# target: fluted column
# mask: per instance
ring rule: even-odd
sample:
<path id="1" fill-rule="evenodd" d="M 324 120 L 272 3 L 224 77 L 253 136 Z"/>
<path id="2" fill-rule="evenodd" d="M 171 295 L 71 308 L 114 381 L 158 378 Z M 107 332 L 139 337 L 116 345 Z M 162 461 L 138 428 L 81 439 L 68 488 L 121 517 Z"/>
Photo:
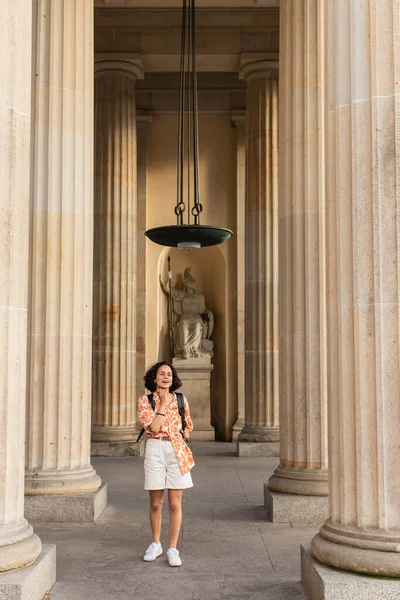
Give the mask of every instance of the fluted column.
<path id="1" fill-rule="evenodd" d="M 34 562 L 41 552 L 41 543 L 24 517 L 24 450 L 25 428 L 26 372 L 28 252 L 30 183 L 29 179 L 30 151 L 32 5 L 31 0 L 4 0 L 1 7 L 0 32 L 0 234 L 1 241 L 0 262 L 0 493 L 0 572 L 23 567 Z"/>
<path id="2" fill-rule="evenodd" d="M 399 301 L 400 277 L 399 214 L 400 192 L 400 0 L 328 0 L 326 4 L 328 37 L 327 72 L 328 78 L 327 245 L 328 324 L 330 456 L 330 517 L 313 540 L 312 551 L 317 560 L 341 569 L 383 576 L 400 577 L 400 312 Z M 398 596 L 398 586 L 390 598 Z"/>
<path id="3" fill-rule="evenodd" d="M 28 405 L 26 473 L 26 495 L 62 495 L 92 492 L 99 488 L 101 481 L 90 463 L 91 347 L 92 321 L 93 207 L 93 2 L 77 0 L 37 0 L 34 121 L 33 182 L 30 289 L 30 328 L 28 342 Z"/>
<path id="4" fill-rule="evenodd" d="M 245 427 L 238 437 L 239 453 L 241 444 L 251 442 L 276 442 L 279 438 L 279 375 L 278 370 L 279 344 L 278 319 L 278 62 L 273 59 L 243 64 L 239 76 L 247 80 L 246 123 L 247 152 L 246 167 L 245 237 Z"/>
<path id="5" fill-rule="evenodd" d="M 137 166 L 135 84 L 137 78 L 144 76 L 140 65 L 122 61 L 108 61 L 95 63 L 95 163 L 96 167 L 95 188 L 95 243 L 93 317 L 93 378 L 92 441 L 97 442 L 133 441 L 136 437 L 136 295 L 137 257 Z"/>
<path id="6" fill-rule="evenodd" d="M 328 513 L 327 389 L 326 382 L 326 273 L 325 262 L 324 101 L 323 42 L 319 26 L 321 4 L 319 0 L 282 0 L 280 6 L 280 147 L 279 152 L 280 170 L 279 185 L 280 287 L 280 463 L 269 483 L 269 491 L 308 496 L 300 505 L 296 495 L 292 500 L 293 514 L 288 509 L 290 498 L 272 497 L 275 505 L 270 505 L 272 520 L 323 521 Z M 279 515 L 279 500 L 285 502 L 285 514 Z M 326 497 L 320 500 L 311 497 Z"/>
<path id="7" fill-rule="evenodd" d="M 147 297 L 146 274 L 147 265 L 146 262 L 146 239 L 145 235 L 147 219 L 148 179 L 148 161 L 149 145 L 152 119 L 151 115 L 142 114 L 137 117 L 137 166 L 138 170 L 137 175 L 137 257 L 136 318 L 136 391 L 135 396 L 138 400 L 144 392 L 144 374 L 146 370 L 146 305 Z M 141 427 L 136 415 L 139 431 Z"/>
<path id="8" fill-rule="evenodd" d="M 245 400 L 246 396 L 245 389 L 245 308 L 245 220 L 246 208 L 245 197 L 246 191 L 245 187 L 246 177 L 246 118 L 245 114 L 232 114 L 231 121 L 236 130 L 236 138 L 237 142 L 236 149 L 236 202 L 237 206 L 236 211 L 236 218 L 237 222 L 236 229 L 237 275 L 237 384 L 238 390 L 237 397 L 238 401 L 237 408 L 237 420 L 233 426 L 232 431 L 232 441 L 236 441 L 245 426 Z"/>

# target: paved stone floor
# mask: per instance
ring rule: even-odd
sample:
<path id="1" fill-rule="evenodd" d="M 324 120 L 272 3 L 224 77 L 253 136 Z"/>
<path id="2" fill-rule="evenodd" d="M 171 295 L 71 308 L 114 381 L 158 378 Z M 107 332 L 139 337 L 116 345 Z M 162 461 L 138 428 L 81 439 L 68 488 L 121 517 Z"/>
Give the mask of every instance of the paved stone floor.
<path id="1" fill-rule="evenodd" d="M 165 553 L 153 563 L 143 563 L 142 556 L 151 539 L 148 521 L 148 497 L 143 488 L 143 458 L 94 459 L 93 464 L 104 481 L 108 483 L 109 506 L 94 525 L 36 525 L 35 529 L 43 541 L 57 544 L 57 582 L 51 592 L 51 600 L 161 600 L 173 598 L 179 600 L 305 600 L 300 581 L 300 544 L 309 542 L 317 530 L 316 526 L 281 524 L 272 524 L 267 521 L 263 505 L 263 486 L 277 464 L 277 458 L 236 458 L 234 444 L 218 443 L 195 443 L 194 448 L 196 465 L 192 472 L 195 487 L 184 492 L 183 506 L 184 520 L 180 542 L 183 567 L 169 568 L 165 554 L 168 547 L 168 511 L 165 503 L 162 541 Z"/>

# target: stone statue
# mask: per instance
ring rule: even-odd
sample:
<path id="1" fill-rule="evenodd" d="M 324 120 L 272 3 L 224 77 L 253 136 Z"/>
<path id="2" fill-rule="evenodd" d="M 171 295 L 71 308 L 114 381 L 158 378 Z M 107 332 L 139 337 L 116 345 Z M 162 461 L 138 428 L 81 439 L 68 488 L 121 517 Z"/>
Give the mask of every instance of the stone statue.
<path id="1" fill-rule="evenodd" d="M 191 273 L 191 268 L 186 268 L 183 277 L 183 289 L 171 285 L 172 271 L 168 272 L 168 280 L 165 284 L 160 280 L 162 288 L 169 298 L 169 324 L 173 357 L 183 359 L 196 358 L 204 356 L 213 357 L 213 343 L 210 339 L 214 326 L 214 317 L 212 312 L 206 309 L 204 296 L 196 290 L 194 277 Z"/>

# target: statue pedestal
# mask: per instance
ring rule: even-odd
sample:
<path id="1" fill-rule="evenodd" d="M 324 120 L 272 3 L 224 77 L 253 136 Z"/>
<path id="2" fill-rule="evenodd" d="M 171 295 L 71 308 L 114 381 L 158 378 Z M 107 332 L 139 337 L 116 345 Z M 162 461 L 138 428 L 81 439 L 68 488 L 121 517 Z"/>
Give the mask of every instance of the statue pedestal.
<path id="1" fill-rule="evenodd" d="M 190 437 L 192 441 L 215 441 L 215 433 L 214 429 L 211 425 L 211 412 L 210 383 L 211 373 L 213 366 L 209 357 L 202 357 L 200 358 L 181 359 L 173 358 L 172 362 L 182 382 L 182 387 L 179 391 L 183 392 L 189 403 L 190 412 L 194 425 L 194 430 Z"/>

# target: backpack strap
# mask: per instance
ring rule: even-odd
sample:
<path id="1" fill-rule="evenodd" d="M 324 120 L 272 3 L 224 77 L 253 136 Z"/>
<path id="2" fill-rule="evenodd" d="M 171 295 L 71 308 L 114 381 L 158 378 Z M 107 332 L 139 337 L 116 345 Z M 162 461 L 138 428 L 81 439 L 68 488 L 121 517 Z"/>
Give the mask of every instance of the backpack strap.
<path id="1" fill-rule="evenodd" d="M 151 406 L 153 411 L 155 410 L 155 401 L 153 395 L 153 393 L 149 394 L 151 395 L 147 395 L 147 398 Z M 145 430 L 143 427 L 136 441 L 137 442 L 139 442 L 143 435 L 145 431 Z"/>
<path id="2" fill-rule="evenodd" d="M 176 394 L 178 403 L 178 410 L 181 417 L 182 423 L 182 431 L 184 431 L 187 425 L 185 417 L 184 397 L 182 393 L 177 392 Z"/>
<path id="3" fill-rule="evenodd" d="M 184 397 L 182 393 L 176 393 L 178 404 L 178 410 L 181 417 L 182 423 L 182 436 L 186 444 L 190 447 L 190 444 L 188 439 L 183 435 L 183 431 L 184 431 L 187 425 L 185 414 Z"/>
<path id="4" fill-rule="evenodd" d="M 154 397 L 152 392 L 151 394 L 147 395 L 148 400 L 154 412 L 155 408 L 155 402 Z"/>

